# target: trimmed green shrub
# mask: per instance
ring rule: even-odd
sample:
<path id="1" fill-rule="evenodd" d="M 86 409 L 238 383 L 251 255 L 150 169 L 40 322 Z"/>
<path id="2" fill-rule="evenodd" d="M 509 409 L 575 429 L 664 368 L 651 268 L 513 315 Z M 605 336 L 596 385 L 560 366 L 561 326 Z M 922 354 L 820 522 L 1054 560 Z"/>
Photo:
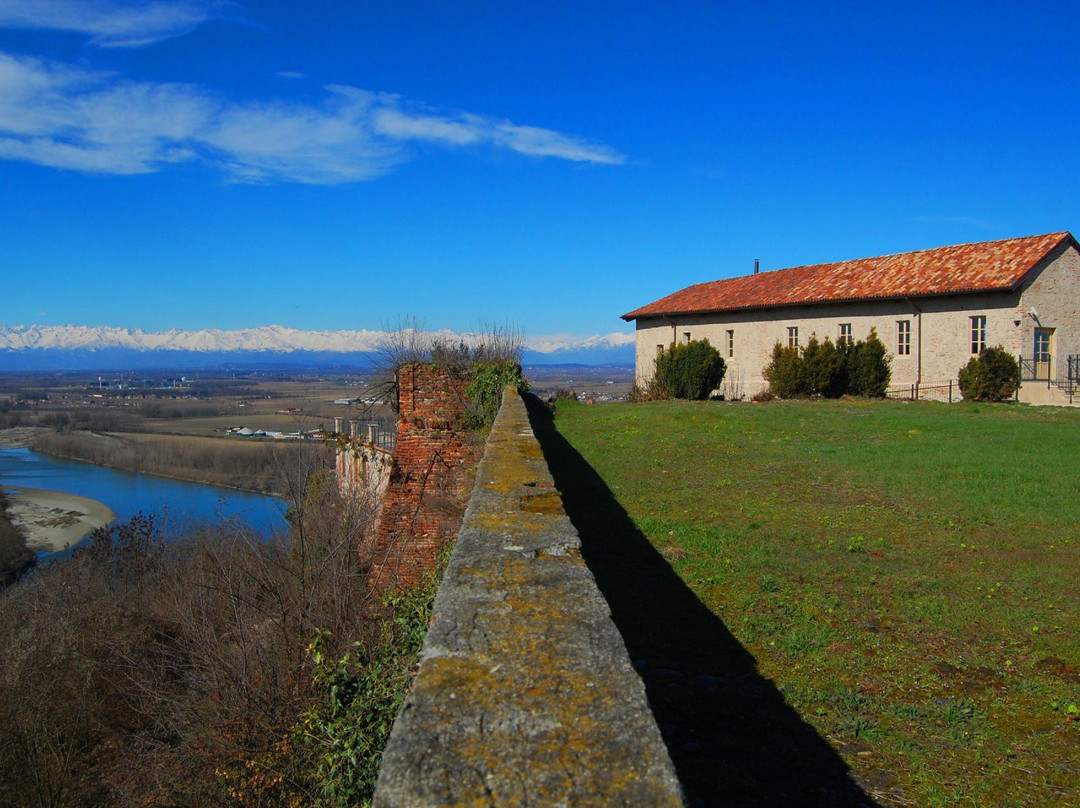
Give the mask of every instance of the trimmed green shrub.
<path id="1" fill-rule="evenodd" d="M 891 361 L 887 354 L 887 350 L 873 328 L 865 341 L 860 341 L 846 351 L 847 393 L 858 396 L 883 398 L 891 379 Z"/>
<path id="2" fill-rule="evenodd" d="M 794 398 L 802 396 L 818 396 L 836 398 L 846 394 L 869 397 L 883 397 L 891 377 L 890 360 L 884 345 L 877 336 L 873 329 L 866 340 L 854 344 L 842 343 L 836 346 L 828 338 L 822 343 L 813 335 L 805 349 L 775 343 L 770 363 L 763 369 L 763 377 L 769 382 L 771 394 L 783 398 Z"/>
<path id="3" fill-rule="evenodd" d="M 812 336 L 803 353 L 802 359 L 804 370 L 806 393 L 810 395 L 818 395 L 829 398 L 837 398 L 842 395 L 846 386 L 846 376 L 843 359 L 838 349 L 827 337 L 823 343 L 817 341 L 816 336 Z"/>
<path id="4" fill-rule="evenodd" d="M 698 400 L 706 399 L 721 384 L 726 368 L 724 360 L 706 338 L 671 346 L 656 357 L 653 383 L 660 392 L 671 398 Z"/>
<path id="5" fill-rule="evenodd" d="M 778 341 L 774 346 L 772 357 L 770 362 L 763 371 L 763 377 L 769 382 L 771 394 L 783 398 L 794 398 L 807 394 L 807 388 L 805 367 L 797 347 L 793 346 L 783 346 Z"/>
<path id="6" fill-rule="evenodd" d="M 1016 359 L 1001 346 L 984 348 L 977 357 L 973 357 L 959 372 L 959 388 L 966 400 L 996 402 L 1007 400 L 1014 396 L 1019 386 L 1020 380 L 1019 367 Z"/>

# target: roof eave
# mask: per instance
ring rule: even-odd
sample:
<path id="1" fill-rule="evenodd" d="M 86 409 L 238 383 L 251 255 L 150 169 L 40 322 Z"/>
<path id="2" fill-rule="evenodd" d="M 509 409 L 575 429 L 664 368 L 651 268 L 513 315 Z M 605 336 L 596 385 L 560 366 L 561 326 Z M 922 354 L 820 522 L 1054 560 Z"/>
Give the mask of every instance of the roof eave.
<path id="1" fill-rule="evenodd" d="M 902 293 L 877 296 L 843 297 L 778 303 L 763 305 L 753 305 L 719 308 L 649 312 L 634 311 L 624 315 L 620 318 L 629 321 L 645 318 L 666 318 L 735 312 L 760 311 L 774 309 L 783 309 L 804 306 L 820 306 L 838 303 L 881 302 L 936 298 L 951 296 L 1008 292 L 1015 291 L 1027 276 L 1027 273 L 1015 283 L 1008 286 L 983 287 L 951 290 L 939 292 Z"/>

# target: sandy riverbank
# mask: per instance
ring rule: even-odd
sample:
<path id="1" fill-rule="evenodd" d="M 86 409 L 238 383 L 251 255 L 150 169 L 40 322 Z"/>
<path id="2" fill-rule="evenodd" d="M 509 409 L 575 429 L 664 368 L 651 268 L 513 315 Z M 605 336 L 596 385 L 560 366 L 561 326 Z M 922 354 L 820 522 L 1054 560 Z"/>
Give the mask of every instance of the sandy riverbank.
<path id="1" fill-rule="evenodd" d="M 24 532 L 27 545 L 33 551 L 58 552 L 76 544 L 94 529 L 105 525 L 115 519 L 115 514 L 103 503 L 73 494 L 30 488 L 13 487 L 6 489 L 10 500 L 8 512 L 12 523 Z"/>
<path id="2" fill-rule="evenodd" d="M 39 427 L 13 427 L 0 429 L 0 448 L 19 448 L 27 446 L 36 434 L 42 432 L 49 431 Z"/>

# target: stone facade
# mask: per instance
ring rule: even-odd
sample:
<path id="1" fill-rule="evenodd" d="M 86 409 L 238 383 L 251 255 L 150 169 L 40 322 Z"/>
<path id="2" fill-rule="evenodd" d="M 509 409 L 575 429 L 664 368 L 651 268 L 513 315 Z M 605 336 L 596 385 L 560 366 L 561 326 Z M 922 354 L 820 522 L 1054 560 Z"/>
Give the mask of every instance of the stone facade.
<path id="1" fill-rule="evenodd" d="M 751 395 L 767 386 L 762 374 L 776 343 L 788 344 L 790 329 L 797 329 L 798 345 L 805 346 L 812 335 L 837 342 L 846 324 L 854 340 L 865 339 L 873 328 L 890 353 L 893 386 L 917 385 L 928 387 L 956 382 L 959 370 L 971 359 L 973 318 L 985 316 L 985 346 L 1002 346 L 1016 357 L 1032 358 L 1036 329 L 1052 329 L 1050 347 L 1055 363 L 1080 353 L 1080 254 L 1071 239 L 1026 276 L 1018 288 L 1008 292 L 977 292 L 934 297 L 838 302 L 663 317 L 638 317 L 636 321 L 636 371 L 639 384 L 651 378 L 656 351 L 675 342 L 706 338 L 719 350 L 729 368 L 721 391 L 728 395 Z M 906 329 L 908 352 L 902 352 L 900 329 Z"/>

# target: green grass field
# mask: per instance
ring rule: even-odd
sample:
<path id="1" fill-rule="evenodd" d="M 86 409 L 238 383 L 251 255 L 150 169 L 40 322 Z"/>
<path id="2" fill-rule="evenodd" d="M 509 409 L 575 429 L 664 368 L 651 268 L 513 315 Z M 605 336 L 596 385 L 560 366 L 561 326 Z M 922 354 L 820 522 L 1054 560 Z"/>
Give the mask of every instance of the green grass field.
<path id="1" fill-rule="evenodd" d="M 861 794 L 882 805 L 977 806 L 1080 805 L 1080 484 L 1080 411 L 1007 405 L 942 405 L 889 402 L 668 403 L 592 406 L 560 404 L 552 430 L 537 429 L 594 571 L 642 675 L 685 785 L 701 803 L 762 804 L 783 798 L 797 804 L 858 804 L 837 776 L 847 766 Z"/>

